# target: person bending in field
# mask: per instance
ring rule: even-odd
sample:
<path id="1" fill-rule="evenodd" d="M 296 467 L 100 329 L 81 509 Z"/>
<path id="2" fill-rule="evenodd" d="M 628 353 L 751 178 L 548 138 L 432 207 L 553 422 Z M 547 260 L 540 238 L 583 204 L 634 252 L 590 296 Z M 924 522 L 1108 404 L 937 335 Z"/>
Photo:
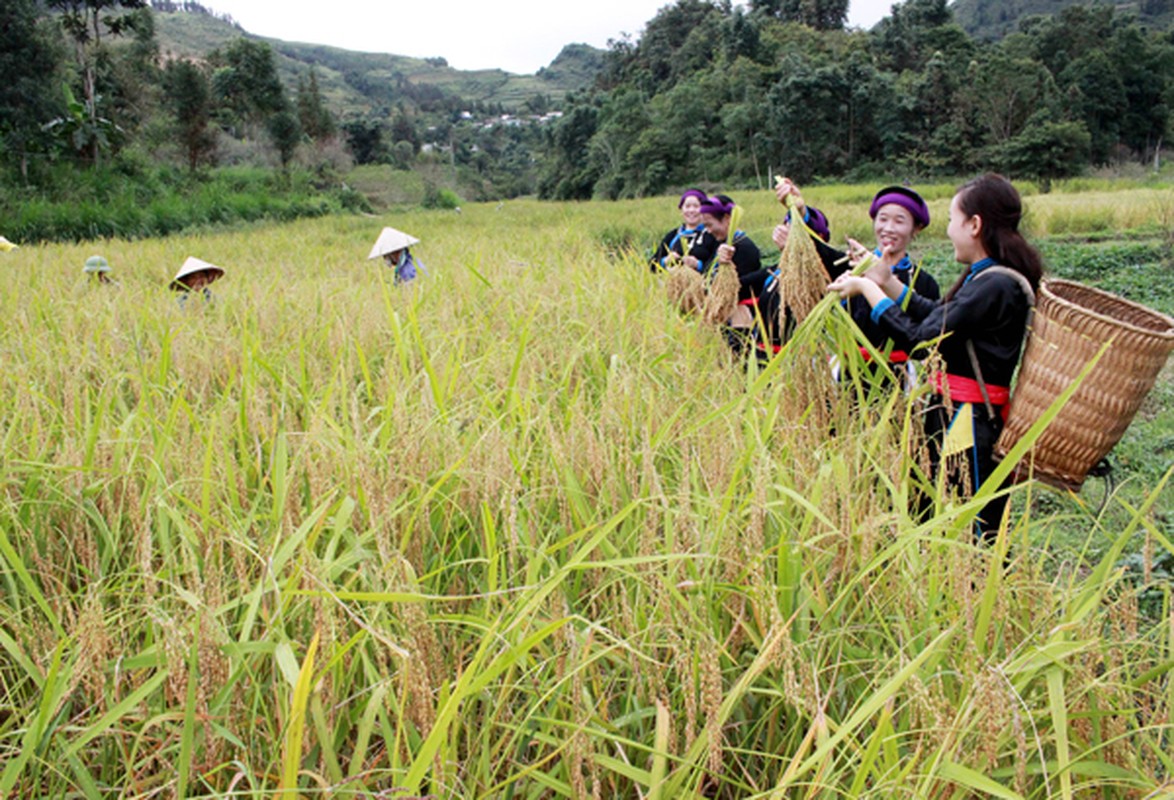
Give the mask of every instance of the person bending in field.
<path id="1" fill-rule="evenodd" d="M 761 284 L 761 254 L 757 246 L 743 230 L 733 230 L 733 213 L 736 205 L 733 199 L 723 194 L 708 197 L 701 207 L 701 218 L 706 231 L 694 246 L 698 259 L 705 264 L 713 264 L 705 271 L 711 285 L 719 270 L 726 265 L 734 267 L 738 282 L 737 306 L 726 324 L 725 335 L 728 343 L 736 354 L 740 354 L 752 338 L 753 313 L 750 309 L 755 302 L 756 290 Z"/>
<path id="2" fill-rule="evenodd" d="M 198 294 L 202 296 L 206 304 L 213 302 L 214 297 L 209 286 L 224 275 L 224 270 L 217 266 L 193 257 L 189 257 L 174 277 L 169 287 L 178 293 L 179 306 L 184 307 L 192 295 Z"/>
<path id="3" fill-rule="evenodd" d="M 895 271 L 898 250 L 887 242 L 877 263 L 862 276 L 842 273 L 827 287 L 845 299 L 860 298 L 870 306 L 870 320 L 893 339 L 916 346 L 935 341 L 943 368 L 930 376 L 934 392 L 924 420 L 934 480 L 944 470 L 947 483 L 967 495 L 981 487 L 995 466 L 993 447 L 1004 425 L 1012 378 L 1025 337 L 1029 312 L 1043 272 L 1042 256 L 1019 232 L 1023 209 L 1019 194 L 1005 177 L 988 173 L 963 185 L 951 201 L 947 231 L 957 261 L 965 266 L 942 300 L 926 297 L 900 280 Z M 989 542 L 997 532 L 1006 502 L 1005 496 L 990 501 L 977 516 L 977 537 Z M 855 243 L 854 258 L 861 259 L 866 251 Z"/>
<path id="4" fill-rule="evenodd" d="M 681 195 L 678 205 L 682 218 L 682 224 L 666 233 L 650 260 L 650 266 L 653 273 L 666 270 L 677 264 L 683 264 L 699 271 L 704 271 L 705 267 L 691 252 L 693 244 L 705 229 L 701 221 L 701 203 L 708 198 L 701 190 L 693 188 L 687 190 Z"/>
<path id="5" fill-rule="evenodd" d="M 421 241 L 410 235 L 390 227 L 384 227 L 381 232 L 368 257 L 369 260 L 381 257 L 386 266 L 393 271 L 394 283 L 398 285 L 416 279 L 421 272 L 428 274 L 424 265 L 413 257 L 409 247 Z"/>
<path id="6" fill-rule="evenodd" d="M 83 273 L 88 279 L 88 283 L 92 286 L 107 286 L 116 287 L 119 283 L 111 276 L 112 270 L 107 260 L 103 256 L 95 255 L 87 258 L 83 266 Z"/>

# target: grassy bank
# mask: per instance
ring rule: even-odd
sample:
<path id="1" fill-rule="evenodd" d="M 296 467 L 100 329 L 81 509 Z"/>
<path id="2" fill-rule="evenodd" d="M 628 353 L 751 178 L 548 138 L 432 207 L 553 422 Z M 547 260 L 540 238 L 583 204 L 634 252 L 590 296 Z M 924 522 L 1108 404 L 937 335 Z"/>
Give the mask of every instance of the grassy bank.
<path id="1" fill-rule="evenodd" d="M 56 175 L 44 188 L 7 188 L 0 202 L 3 236 L 18 242 L 62 242 L 115 238 L 131 240 L 171 235 L 185 231 L 229 228 L 238 224 L 264 220 L 288 221 L 368 208 L 365 199 L 356 192 L 339 187 L 338 181 L 323 181 L 304 171 L 285 174 L 254 168 L 225 168 L 205 173 L 190 174 L 179 170 L 126 164 L 103 170 L 69 170 Z"/>
<path id="2" fill-rule="evenodd" d="M 865 402 L 824 382 L 819 358 L 846 330 L 835 307 L 763 373 L 732 366 L 718 334 L 668 308 L 661 284 L 623 244 L 648 242 L 674 222 L 673 203 L 551 204 L 517 201 L 373 219 L 346 216 L 231 232 L 101 244 L 122 283 L 116 290 L 76 283 L 92 245 L 29 246 L 4 256 L 0 453 L 6 466 L 0 498 L 0 796 L 270 796 L 285 787 L 305 796 L 570 797 L 1157 797 L 1172 778 L 1174 619 L 1169 587 L 1152 566 L 1172 548 L 1170 466 L 1134 472 L 1105 509 L 1023 484 L 996 548 L 976 549 L 968 527 L 976 506 L 944 497 L 927 523 L 907 513 L 915 408 L 900 394 Z M 400 288 L 365 256 L 382 223 L 415 233 L 430 277 Z M 226 267 L 215 304 L 180 307 L 163 286 L 188 254 Z M 1083 202 L 1121 229 L 1151 230 L 1141 190 Z M 1174 429 L 1169 371 L 1145 411 L 1154 424 L 1138 448 Z M 821 201 L 837 233 L 868 234 L 860 201 Z M 766 193 L 747 195 L 747 226 L 764 246 L 778 209 Z M 1055 194 L 1030 200 L 1037 225 L 1060 218 Z M 935 227 L 944 223 L 944 194 L 934 200 Z M 938 226 L 922 241 L 935 258 Z"/>

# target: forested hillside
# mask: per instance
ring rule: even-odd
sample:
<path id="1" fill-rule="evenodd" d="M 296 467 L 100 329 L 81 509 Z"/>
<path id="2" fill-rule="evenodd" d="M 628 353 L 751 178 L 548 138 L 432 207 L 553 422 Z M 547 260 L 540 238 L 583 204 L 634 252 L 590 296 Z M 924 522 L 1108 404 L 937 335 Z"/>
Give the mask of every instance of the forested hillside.
<path id="1" fill-rule="evenodd" d="M 1021 20 L 1032 15 L 1052 16 L 1061 12 L 1073 4 L 1072 0 L 957 0 L 951 5 L 956 20 L 970 35 L 983 40 L 998 39 L 1018 29 Z M 1141 23 L 1168 30 L 1174 26 L 1174 2 L 1170 0 L 1119 0 L 1105 4 L 1113 6 L 1118 13 L 1135 14 Z"/>
<path id="2" fill-rule="evenodd" d="M 773 173 L 786 172 L 803 181 L 818 177 L 914 180 L 992 169 L 1043 183 L 1101 166 L 1157 165 L 1169 136 L 1174 95 L 1174 37 L 1113 6 L 1069 6 L 1053 16 L 1024 16 L 1013 32 L 994 42 L 968 35 L 945 0 L 904 0 L 872 31 L 845 30 L 847 0 L 752 0 L 746 9 L 724 0 L 678 0 L 661 8 L 637 37 L 614 41 L 606 52 L 570 43 L 549 66 L 530 76 L 450 69 L 442 55 L 421 59 L 259 39 L 194 0 L 8 0 L 0 6 L 0 207 L 11 229 L 33 239 L 157 234 L 190 226 L 276 215 L 289 216 L 406 201 L 438 205 L 532 194 L 547 198 L 614 198 L 655 194 L 699 183 L 707 188 L 767 185 Z M 1149 0 L 1144 13 L 1161 16 L 1163 0 Z M 351 171 L 366 164 L 380 173 Z"/>
<path id="3" fill-rule="evenodd" d="M 155 12 L 157 35 L 162 58 L 202 58 L 241 35 L 267 43 L 273 48 L 280 77 L 289 91 L 295 91 L 297 80 L 314 67 L 325 103 L 335 113 L 345 115 L 403 102 L 447 99 L 488 105 L 514 111 L 538 95 L 557 102 L 567 91 L 590 86 L 600 65 L 602 53 L 585 45 L 571 45 L 547 68 L 534 75 L 518 75 L 499 70 L 462 71 L 451 68 L 442 56 L 425 59 L 381 53 L 361 53 L 318 44 L 297 43 L 252 36 L 231 21 L 207 12 Z"/>
<path id="4" fill-rule="evenodd" d="M 1168 137 L 1174 84 L 1174 45 L 1166 33 L 1152 31 L 1112 7 L 1071 6 L 1053 17 L 1029 17 L 1020 30 L 996 43 L 978 41 L 961 29 L 944 0 L 908 0 L 893 7 L 893 14 L 869 32 L 842 30 L 846 5 L 835 0 L 798 7 L 760 0 L 747 11 L 700 0 L 678 0 L 649 22 L 640 40 L 613 47 L 597 89 L 570 96 L 543 166 L 539 192 L 552 198 L 639 196 L 689 184 L 767 183 L 771 172 L 786 172 L 804 181 L 819 176 L 915 178 L 992 169 L 1045 182 L 1099 165 L 1129 161 L 1151 163 Z"/>

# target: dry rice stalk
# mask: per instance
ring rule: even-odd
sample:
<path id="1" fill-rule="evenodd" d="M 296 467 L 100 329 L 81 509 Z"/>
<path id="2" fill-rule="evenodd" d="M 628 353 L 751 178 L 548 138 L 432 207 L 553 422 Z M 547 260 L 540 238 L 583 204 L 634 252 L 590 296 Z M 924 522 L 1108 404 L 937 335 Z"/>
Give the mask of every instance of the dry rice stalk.
<path id="1" fill-rule="evenodd" d="M 781 254 L 779 265 L 779 290 L 782 301 L 779 306 L 780 328 L 786 324 L 785 313 L 789 307 L 796 325 L 801 323 L 824 296 L 830 279 L 819 256 L 812 234 L 798 213 L 793 213 L 792 218 L 792 232 Z"/>
<path id="2" fill-rule="evenodd" d="M 106 681 L 106 664 L 111 655 L 111 644 L 106 624 L 101 594 L 96 584 L 91 584 L 88 589 L 83 608 L 77 619 L 76 632 L 78 644 L 77 666 L 74 672 L 73 681 L 82 684 L 91 702 L 100 707 L 103 707 L 103 691 Z"/>
<path id="3" fill-rule="evenodd" d="M 719 774 L 722 768 L 723 732 L 720 722 L 720 709 L 723 695 L 722 682 L 719 663 L 719 653 L 717 643 L 711 639 L 702 644 L 700 650 L 700 659 L 701 703 L 706 716 L 706 726 L 708 753 L 708 769 L 713 774 Z"/>
<path id="4" fill-rule="evenodd" d="M 740 284 L 735 267 L 732 263 L 726 264 L 718 264 L 715 277 L 710 286 L 705 300 L 704 311 L 704 319 L 707 324 L 718 325 L 727 321 L 737 306 Z"/>
<path id="5" fill-rule="evenodd" d="M 701 309 L 705 303 L 705 289 L 703 277 L 694 269 L 684 266 L 677 266 L 670 269 L 666 281 L 666 290 L 669 300 L 684 313 L 693 313 Z"/>

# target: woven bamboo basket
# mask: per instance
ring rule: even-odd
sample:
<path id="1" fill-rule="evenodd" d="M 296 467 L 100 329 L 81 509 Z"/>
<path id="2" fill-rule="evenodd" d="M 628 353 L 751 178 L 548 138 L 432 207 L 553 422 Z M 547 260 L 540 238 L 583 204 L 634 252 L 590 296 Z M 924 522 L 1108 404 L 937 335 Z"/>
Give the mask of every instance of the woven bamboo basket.
<path id="1" fill-rule="evenodd" d="M 1098 289 L 1070 281 L 1054 279 L 1042 283 L 1005 429 L 995 446 L 995 456 L 1002 459 L 1096 355 L 1106 341 L 1113 343 L 1058 415 L 1038 439 L 1012 476 L 1015 481 L 1033 477 L 1056 487 L 1078 491 L 1090 469 L 1118 443 L 1156 379 L 1174 345 L 1174 319 Z"/>

